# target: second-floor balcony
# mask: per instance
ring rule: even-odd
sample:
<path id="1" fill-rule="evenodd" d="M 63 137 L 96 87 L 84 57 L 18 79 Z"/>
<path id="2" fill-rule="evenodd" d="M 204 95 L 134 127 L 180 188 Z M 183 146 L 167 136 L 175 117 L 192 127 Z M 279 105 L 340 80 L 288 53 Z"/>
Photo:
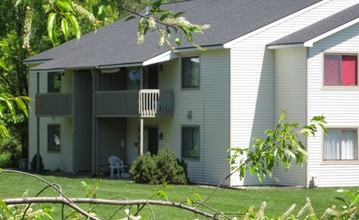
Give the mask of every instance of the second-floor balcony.
<path id="1" fill-rule="evenodd" d="M 142 90 L 132 90 L 110 91 L 97 91 L 95 98 L 96 105 L 95 106 L 95 112 L 97 116 L 110 117 L 140 117 L 149 118 L 165 116 L 169 116 L 173 115 L 174 109 L 174 96 L 173 91 L 169 90 L 151 89 L 146 89 Z"/>
<path id="2" fill-rule="evenodd" d="M 94 99 L 94 112 L 97 117 L 137 117 L 150 118 L 166 116 L 172 116 L 174 111 L 174 96 L 173 91 L 169 90 L 151 89 L 146 89 L 142 90 L 132 90 L 110 91 L 96 91 Z M 79 103 L 73 103 L 73 94 L 65 93 L 44 93 L 40 94 L 37 94 L 35 100 L 35 111 L 37 116 L 72 116 L 73 105 L 75 109 Z"/>

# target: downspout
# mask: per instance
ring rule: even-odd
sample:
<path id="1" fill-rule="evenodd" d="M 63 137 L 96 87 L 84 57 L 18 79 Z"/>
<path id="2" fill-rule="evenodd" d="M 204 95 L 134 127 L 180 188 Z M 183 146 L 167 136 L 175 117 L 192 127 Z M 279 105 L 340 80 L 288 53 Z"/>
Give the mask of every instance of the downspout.
<path id="1" fill-rule="evenodd" d="M 97 173 L 97 161 L 96 154 L 97 156 L 96 147 L 97 134 L 96 131 L 96 117 L 95 110 L 96 98 L 96 93 L 97 85 L 96 87 L 97 77 L 97 72 L 93 69 L 91 70 L 92 78 L 92 126 L 91 124 L 92 130 L 92 145 L 91 143 L 92 150 L 91 148 L 92 154 L 92 175 L 96 175 Z"/>
<path id="2" fill-rule="evenodd" d="M 37 116 L 37 146 L 36 163 L 36 171 L 39 172 L 40 170 L 40 130 L 39 132 L 40 124 L 40 118 L 37 114 L 36 118 Z M 40 72 L 37 72 L 37 93 L 38 95 L 40 91 L 39 86 L 40 88 L 39 78 L 40 80 L 39 73 Z"/>
<path id="3" fill-rule="evenodd" d="M 306 84 L 305 103 L 306 107 L 305 105 L 306 112 L 305 113 L 305 120 L 307 125 L 308 123 L 308 64 L 309 54 L 309 50 L 307 47 L 306 52 Z M 305 161 L 304 167 L 305 171 L 304 175 L 304 179 L 305 183 L 304 184 L 306 188 L 309 188 L 308 178 L 308 174 L 309 164 L 308 166 L 309 160 L 309 154 L 306 163 Z M 305 137 L 305 142 L 306 150 L 308 153 L 308 137 Z"/>
<path id="4" fill-rule="evenodd" d="M 144 145 L 143 141 L 144 137 L 144 120 L 140 114 L 140 147 L 139 154 L 142 155 L 143 155 L 144 151 L 143 153 Z M 143 72 L 143 68 L 141 65 L 140 70 L 140 90 L 143 89 L 143 81 L 144 77 Z M 141 98 L 140 95 L 139 98 Z M 142 101 L 141 99 L 140 101 Z"/>

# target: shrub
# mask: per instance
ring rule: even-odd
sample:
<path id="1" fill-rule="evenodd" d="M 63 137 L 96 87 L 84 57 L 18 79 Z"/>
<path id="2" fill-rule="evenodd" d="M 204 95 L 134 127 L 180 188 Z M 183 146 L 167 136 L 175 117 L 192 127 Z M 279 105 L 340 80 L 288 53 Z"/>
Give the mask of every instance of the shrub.
<path id="1" fill-rule="evenodd" d="M 168 149 L 163 149 L 165 150 L 160 150 L 158 154 L 152 156 L 149 152 L 137 158 L 134 162 L 130 170 L 130 174 L 133 176 L 133 180 L 137 183 L 162 184 L 166 183 L 175 184 L 185 184 L 189 181 L 187 181 L 186 167 L 183 161 L 181 162 L 177 159 L 173 153 Z"/>
<path id="2" fill-rule="evenodd" d="M 133 180 L 137 183 L 151 183 L 152 177 L 153 179 L 155 168 L 156 170 L 156 165 L 150 153 L 148 151 L 147 153 L 140 156 L 135 160 L 129 171 L 132 176 L 133 176 Z"/>
<path id="3" fill-rule="evenodd" d="M 31 166 L 31 170 L 32 170 L 36 171 L 37 169 L 36 170 L 37 166 L 37 159 L 36 159 L 38 154 L 35 154 L 33 158 L 32 157 Z M 41 155 L 39 154 L 40 169 L 38 170 L 42 171 L 44 170 L 44 166 Z"/>

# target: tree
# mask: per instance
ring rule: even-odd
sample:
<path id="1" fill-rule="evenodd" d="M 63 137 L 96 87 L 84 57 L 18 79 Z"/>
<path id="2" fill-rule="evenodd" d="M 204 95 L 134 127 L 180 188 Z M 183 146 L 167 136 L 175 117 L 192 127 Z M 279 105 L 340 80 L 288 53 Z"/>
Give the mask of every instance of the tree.
<path id="1" fill-rule="evenodd" d="M 127 8 L 130 1 L 126 1 L 121 4 L 112 2 L 107 0 L 87 0 L 79 1 L 83 4 L 70 0 L 41 0 L 45 14 L 48 14 L 47 23 L 47 28 L 48 36 L 54 45 L 60 44 L 62 36 L 66 40 L 75 37 L 80 40 L 82 28 L 90 25 L 94 29 L 112 22 L 118 17 L 112 16 L 108 16 L 109 12 L 112 12 L 117 9 L 126 15 L 130 14 L 127 20 L 139 17 L 139 25 L 137 37 L 139 43 L 143 43 L 144 35 L 150 30 L 157 31 L 159 36 L 159 46 L 167 45 L 172 48 L 172 44 L 181 45 L 181 35 L 190 42 L 197 46 L 193 39 L 192 33 L 203 33 L 203 30 L 208 29 L 210 25 L 202 25 L 192 24 L 183 17 L 184 12 L 174 12 L 161 8 L 163 0 L 151 1 L 144 1 L 149 6 L 149 10 L 144 14 L 139 13 L 131 7 Z M 25 23 L 24 43 L 25 47 L 29 47 L 30 43 L 31 30 L 32 26 L 31 19 L 35 5 L 40 1 L 32 0 L 17 0 L 16 6 L 26 7 L 26 11 L 28 19 Z M 135 0 L 135 4 L 131 3 L 137 10 L 137 6 L 144 6 Z M 80 24 L 79 19 L 87 18 L 87 22 Z M 172 32 L 179 36 L 172 39 Z"/>
<path id="2" fill-rule="evenodd" d="M 310 120 L 310 124 L 302 126 L 298 123 L 291 123 L 286 120 L 286 113 L 282 113 L 279 121 L 275 128 L 266 130 L 264 138 L 256 137 L 253 140 L 253 146 L 246 148 L 230 148 L 231 155 L 229 160 L 233 170 L 238 172 L 242 180 L 248 171 L 252 174 L 256 174 L 261 182 L 266 176 L 274 178 L 272 171 L 274 167 L 284 166 L 286 170 L 290 168 L 293 161 L 302 167 L 307 159 L 307 153 L 304 145 L 301 140 L 303 137 L 307 138 L 311 135 L 314 136 L 318 131 L 320 127 L 326 135 L 328 130 L 325 127 L 326 121 L 324 116 L 315 116 Z"/>
<path id="3" fill-rule="evenodd" d="M 256 174 L 261 181 L 266 176 L 272 176 L 271 170 L 276 166 L 284 165 L 288 170 L 293 160 L 301 165 L 306 161 L 307 155 L 305 151 L 305 147 L 300 140 L 303 136 L 306 137 L 313 135 L 321 129 L 326 133 L 326 129 L 324 126 L 326 123 L 324 116 L 314 116 L 309 125 L 302 126 L 297 123 L 290 123 L 286 121 L 286 115 L 282 114 L 278 124 L 275 128 L 266 130 L 264 138 L 254 138 L 254 144 L 249 148 L 233 148 L 229 149 L 235 153 L 230 157 L 230 161 L 235 171 L 238 171 L 242 179 L 248 170 L 252 174 Z M 33 213 L 27 213 L 31 203 L 60 203 L 70 207 L 81 215 L 91 219 L 100 219 L 94 215 L 91 215 L 90 211 L 85 211 L 76 204 L 81 203 L 117 205 L 121 208 L 125 207 L 137 207 L 132 217 L 126 208 L 127 219 L 139 219 L 138 216 L 145 206 L 149 206 L 152 212 L 151 206 L 157 205 L 173 207 L 183 209 L 194 213 L 208 219 L 267 219 L 264 214 L 265 206 L 265 202 L 256 214 L 251 207 L 244 214 L 238 213 L 234 216 L 217 210 L 213 207 L 208 206 L 206 203 L 215 193 L 218 188 L 221 184 L 206 198 L 202 200 L 198 194 L 196 199 L 188 198 L 187 202 L 178 202 L 168 201 L 167 193 L 162 190 L 155 192 L 155 195 L 160 196 L 161 200 L 146 199 L 136 200 L 115 200 L 97 199 L 93 196 L 97 194 L 87 185 L 90 192 L 90 198 L 69 198 L 64 195 L 56 184 L 49 183 L 40 178 L 40 180 L 47 183 L 46 188 L 51 187 L 61 194 L 59 197 L 33 197 L 19 198 L 0 200 L 0 214 L 10 217 L 16 218 L 15 213 L 18 214 L 18 218 L 27 216 Z M 357 216 L 358 199 L 359 195 L 346 192 L 353 200 L 350 204 L 350 208 L 343 210 L 337 210 L 335 206 L 328 208 L 322 216 L 327 217 L 324 219 L 342 219 L 340 217 Z M 318 219 L 315 214 L 308 198 L 307 204 L 301 210 L 297 217 L 292 214 L 294 204 L 279 219 L 300 219 L 302 216 L 306 219 Z M 18 208 L 16 213 L 12 212 L 8 205 L 10 204 L 28 204 L 25 208 L 21 209 Z M 51 215 L 52 213 L 45 210 L 38 212 L 34 210 L 35 215 Z M 303 216 L 304 209 L 310 210 L 308 216 Z M 24 175 L 30 175 L 38 179 L 38 177 L 31 174 Z M 17 171 L 4 171 L 7 172 L 19 172 Z M 346 202 L 343 198 L 339 200 Z"/>

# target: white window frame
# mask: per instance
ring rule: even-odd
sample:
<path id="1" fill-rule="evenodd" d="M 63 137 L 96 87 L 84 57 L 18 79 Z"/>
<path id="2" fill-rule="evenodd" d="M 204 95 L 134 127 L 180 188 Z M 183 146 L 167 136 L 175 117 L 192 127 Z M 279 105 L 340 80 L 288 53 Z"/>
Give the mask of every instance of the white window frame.
<path id="1" fill-rule="evenodd" d="M 359 146 L 358 139 L 359 141 L 358 134 L 358 128 L 346 127 L 330 127 L 328 128 L 327 128 L 329 133 L 328 136 L 330 134 L 330 130 L 336 130 L 340 132 L 340 136 L 339 157 L 338 159 L 327 159 L 326 156 L 327 152 L 325 148 L 326 140 L 329 137 L 323 133 L 322 144 L 322 159 L 323 163 L 333 163 L 338 164 L 345 163 L 343 164 L 352 163 L 359 163 Z M 354 152 L 353 153 L 354 159 L 343 159 L 342 134 L 343 131 L 354 131 L 356 132 L 355 136 L 356 140 Z"/>

